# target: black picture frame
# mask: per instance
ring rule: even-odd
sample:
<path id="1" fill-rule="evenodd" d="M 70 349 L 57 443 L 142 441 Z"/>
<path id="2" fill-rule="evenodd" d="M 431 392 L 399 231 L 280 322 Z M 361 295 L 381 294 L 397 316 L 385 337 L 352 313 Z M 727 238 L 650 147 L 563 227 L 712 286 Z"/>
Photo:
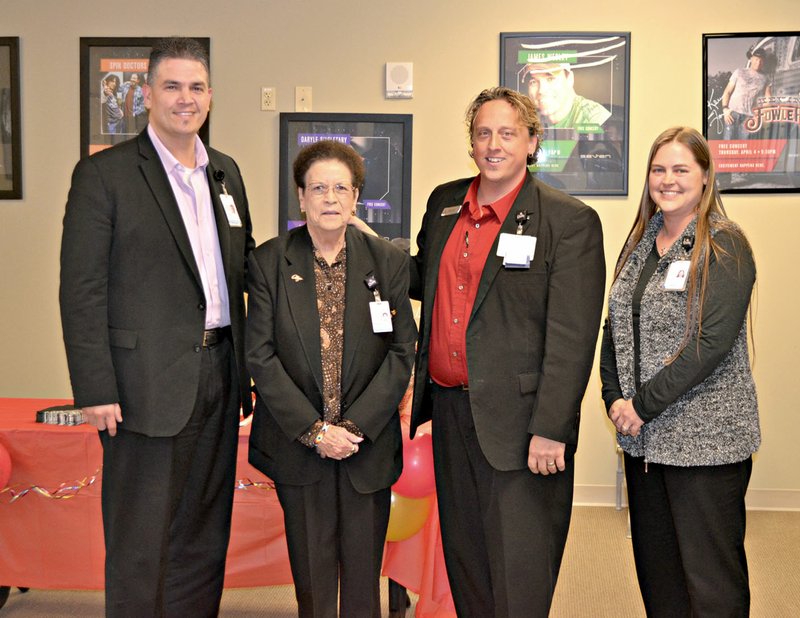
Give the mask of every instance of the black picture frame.
<path id="1" fill-rule="evenodd" d="M 0 199 L 21 199 L 23 195 L 22 188 L 20 75 L 19 52 L 19 37 L 0 37 Z"/>
<path id="2" fill-rule="evenodd" d="M 538 162 L 528 168 L 549 185 L 576 196 L 628 195 L 630 32 L 516 32 L 500 34 L 500 84 L 530 96 L 534 101 L 543 126 L 543 135 Z"/>
<path id="3" fill-rule="evenodd" d="M 366 183 L 357 203 L 357 215 L 369 224 L 375 232 L 391 240 L 404 239 L 410 242 L 412 121 L 411 114 L 312 113 L 280 113 L 279 234 L 305 223 L 301 218 L 297 191 L 293 181 L 292 166 L 297 155 L 303 147 L 321 139 L 336 139 L 351 145 L 364 159 L 367 170 Z"/>
<path id="4" fill-rule="evenodd" d="M 709 144 L 715 164 L 717 184 L 722 193 L 800 193 L 800 32 L 790 32 L 760 32 L 721 34 L 703 34 L 703 132 Z"/>
<path id="5" fill-rule="evenodd" d="M 144 129 L 147 123 L 147 111 L 145 110 L 141 91 L 135 91 L 145 83 L 150 51 L 159 37 L 80 37 L 80 157 L 90 155 L 132 138 Z M 132 87 L 134 91 L 132 104 L 133 114 L 125 114 L 123 92 L 126 96 Z M 209 128 L 211 113 L 198 133 L 204 144 L 209 144 Z M 202 45 L 210 55 L 210 37 L 192 37 Z M 138 84 L 133 84 L 133 75 L 138 76 Z M 108 83 L 113 96 L 104 88 Z M 111 87 L 116 80 L 116 88 Z"/>

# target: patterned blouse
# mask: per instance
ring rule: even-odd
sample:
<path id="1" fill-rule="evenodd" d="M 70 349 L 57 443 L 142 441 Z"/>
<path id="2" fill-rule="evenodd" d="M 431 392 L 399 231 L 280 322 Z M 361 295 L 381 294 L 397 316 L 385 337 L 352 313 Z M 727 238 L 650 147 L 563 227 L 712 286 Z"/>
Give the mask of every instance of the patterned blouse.
<path id="1" fill-rule="evenodd" d="M 323 420 L 316 421 L 299 439 L 306 447 L 314 448 L 324 423 L 340 426 L 360 437 L 364 435 L 353 422 L 341 419 L 341 370 L 343 350 L 346 271 L 346 246 L 343 246 L 332 263 L 328 264 L 316 248 L 314 248 L 314 268 L 317 304 L 320 321 L 320 336 L 323 383 Z"/>

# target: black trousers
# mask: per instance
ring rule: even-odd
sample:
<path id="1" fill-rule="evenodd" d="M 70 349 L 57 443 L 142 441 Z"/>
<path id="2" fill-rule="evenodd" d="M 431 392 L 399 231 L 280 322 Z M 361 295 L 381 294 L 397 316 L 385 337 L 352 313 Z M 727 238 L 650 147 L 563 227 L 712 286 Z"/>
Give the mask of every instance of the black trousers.
<path id="1" fill-rule="evenodd" d="M 750 600 L 748 571 L 744 545 L 746 521 L 745 496 L 752 469 L 752 458 L 733 464 L 714 466 L 680 467 L 649 463 L 646 473 L 643 458 L 635 458 L 625 454 L 625 469 L 629 503 L 634 556 L 640 588 L 648 616 L 656 618 L 713 617 L 744 617 L 749 615 Z"/>
<path id="2" fill-rule="evenodd" d="M 476 435 L 467 391 L 433 386 L 433 439 L 435 472 L 443 547 L 449 580 L 458 616 L 473 618 L 511 617 L 546 618 L 551 605 L 566 541 L 571 514 L 574 468 L 574 462 L 570 459 L 564 472 L 547 476 L 535 475 L 528 470 L 499 471 L 491 467 L 483 454 Z"/>
<path id="3" fill-rule="evenodd" d="M 175 437 L 151 437 L 124 430 L 124 419 L 113 438 L 105 430 L 99 433 L 104 449 L 103 465 L 102 504 L 106 552 L 106 615 L 116 617 L 184 616 L 200 617 L 217 615 L 221 596 L 230 530 L 238 439 L 239 395 L 231 342 L 226 339 L 214 347 L 204 348 L 198 394 L 192 415 L 185 428 Z"/>
<path id="4" fill-rule="evenodd" d="M 298 607 L 298 615 L 302 618 L 380 618 L 381 612 L 379 581 L 391 502 L 391 489 L 387 488 L 365 495 L 356 491 L 341 463 L 330 459 L 319 482 L 301 486 L 276 483 L 277 494 L 284 511 L 285 530 Z M 309 456 L 319 456 L 311 450 Z"/>

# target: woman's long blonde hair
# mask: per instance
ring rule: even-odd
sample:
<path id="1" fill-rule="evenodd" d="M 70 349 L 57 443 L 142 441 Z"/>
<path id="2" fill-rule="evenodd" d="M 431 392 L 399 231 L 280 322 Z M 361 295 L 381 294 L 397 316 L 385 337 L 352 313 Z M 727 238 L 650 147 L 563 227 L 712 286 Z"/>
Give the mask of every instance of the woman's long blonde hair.
<path id="1" fill-rule="evenodd" d="M 687 281 L 686 327 L 681 345 L 670 360 L 674 360 L 687 344 L 694 331 L 699 337 L 702 331 L 702 308 L 704 303 L 708 277 L 709 264 L 712 253 L 716 259 L 727 253 L 713 238 L 712 230 L 725 230 L 739 238 L 748 247 L 747 241 L 740 231 L 728 218 L 716 185 L 715 168 L 707 141 L 695 128 L 679 126 L 667 129 L 658 136 L 651 147 L 646 170 L 647 174 L 639 208 L 627 240 L 618 259 L 614 275 L 615 282 L 625 263 L 642 238 L 652 217 L 659 211 L 658 207 L 651 197 L 649 187 L 649 172 L 655 155 L 662 146 L 675 142 L 682 144 L 689 149 L 697 163 L 707 175 L 707 180 L 697 208 L 697 219 L 694 244 Z"/>

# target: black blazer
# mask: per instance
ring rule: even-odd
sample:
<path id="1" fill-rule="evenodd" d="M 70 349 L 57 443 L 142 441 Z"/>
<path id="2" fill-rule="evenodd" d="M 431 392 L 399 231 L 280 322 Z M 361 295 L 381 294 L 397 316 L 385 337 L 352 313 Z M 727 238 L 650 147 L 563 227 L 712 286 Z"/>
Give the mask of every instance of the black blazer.
<path id="1" fill-rule="evenodd" d="M 145 130 L 136 138 L 80 161 L 74 171 L 65 214 L 61 253 L 61 277 L 60 298 L 63 332 L 75 402 L 79 407 L 119 402 L 125 429 L 151 436 L 177 435 L 189 419 L 197 394 L 205 316 L 205 300 L 200 277 L 181 215 L 164 168 Z M 208 147 L 209 163 L 207 171 L 229 295 L 232 332 L 243 408 L 248 414 L 252 403 L 244 360 L 244 293 L 246 257 L 254 246 L 246 194 L 238 167 L 231 158 Z M 218 170 L 223 172 L 225 185 L 236 205 L 243 227 L 231 227 L 220 202 L 221 184 L 213 178 Z"/>
<path id="2" fill-rule="evenodd" d="M 529 269 L 505 269 L 496 253 L 496 238 L 483 271 L 466 334 L 470 402 L 479 443 L 490 464 L 498 470 L 526 469 L 529 442 L 533 434 L 567 443 L 567 456 L 573 455 L 577 444 L 581 401 L 586 388 L 594 356 L 605 285 L 605 265 L 601 223 L 595 211 L 579 201 L 528 176 L 499 232 L 516 233 L 515 215 L 524 209 L 531 215 L 522 232 L 537 237 L 534 258 Z M 431 319 L 442 251 L 459 215 L 443 215 L 443 208 L 462 204 L 472 179 L 462 179 L 437 187 L 430 197 L 417 240 L 418 252 L 411 262 L 411 296 L 423 300 L 411 427 L 412 436 L 419 425 L 431 418 L 428 366 Z"/>
<path id="3" fill-rule="evenodd" d="M 301 444 L 297 439 L 323 415 L 321 349 L 311 240 L 305 225 L 258 247 L 250 257 L 247 339 L 247 363 L 258 391 L 250 441 L 249 462 L 277 482 L 298 486 L 318 482 L 323 465 L 335 465 L 334 460 L 320 458 L 316 451 Z M 348 228 L 346 232 L 347 262 L 342 369 L 342 417 L 353 421 L 366 435 L 356 455 L 341 461 L 357 491 L 367 493 L 388 487 L 396 481 L 402 469 L 402 446 L 398 405 L 408 385 L 417 333 L 408 295 L 408 255 L 385 241 Z M 370 274 L 375 275 L 382 300 L 388 300 L 394 313 L 392 333 L 373 333 L 368 303 L 375 299 L 363 280 Z"/>

